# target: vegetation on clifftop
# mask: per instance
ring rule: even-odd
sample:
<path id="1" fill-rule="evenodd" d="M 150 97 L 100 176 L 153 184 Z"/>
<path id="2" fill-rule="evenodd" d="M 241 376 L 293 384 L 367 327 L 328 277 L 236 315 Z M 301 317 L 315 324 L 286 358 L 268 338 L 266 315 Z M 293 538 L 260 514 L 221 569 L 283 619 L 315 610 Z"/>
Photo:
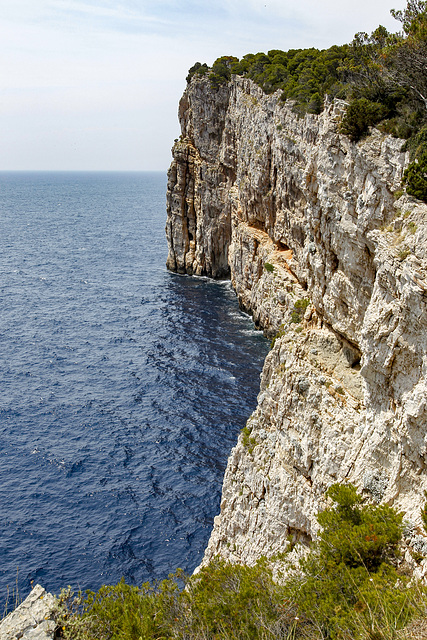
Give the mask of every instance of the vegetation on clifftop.
<path id="1" fill-rule="evenodd" d="M 281 89 L 283 100 L 290 99 L 295 101 L 297 110 L 301 113 L 320 113 L 322 109 L 325 95 L 344 98 L 346 94 L 342 74 L 340 70 L 349 50 L 349 45 L 331 47 L 329 50 L 320 51 L 314 48 L 288 51 L 272 50 L 267 53 L 247 54 L 241 60 L 231 56 L 224 56 L 216 60 L 210 69 L 204 64 L 196 63 L 189 71 L 187 82 L 195 75 L 207 75 L 213 87 L 217 87 L 229 80 L 233 74 L 249 78 L 257 84 L 268 94 Z"/>
<path id="2" fill-rule="evenodd" d="M 273 580 L 272 562 L 264 559 L 252 567 L 229 564 L 221 560 L 216 560 L 193 577 L 187 579 L 180 571 L 156 585 L 145 584 L 139 588 L 123 582 L 75 597 L 68 590 L 60 597 L 58 614 L 64 638 L 76 640 L 152 640 L 156 639 L 205 640 L 263 640 L 288 639 L 373 640 L 403 638 L 399 631 L 413 619 L 425 617 L 427 600 L 425 590 L 407 577 L 399 558 L 399 543 L 402 533 L 402 515 L 386 505 L 365 504 L 353 486 L 336 484 L 327 491 L 330 506 L 317 517 L 321 528 L 318 539 L 296 568 L 286 562 L 286 556 L 292 545 L 286 546 L 278 564 L 287 571 L 287 577 Z"/>
<path id="3" fill-rule="evenodd" d="M 408 140 L 407 149 L 411 151 L 412 168 L 406 175 L 407 192 L 427 202 L 427 186 L 426 161 L 423 155 L 427 134 L 427 0 L 408 0 L 404 10 L 391 10 L 392 15 L 401 23 L 401 31 L 391 34 L 381 25 L 371 34 L 357 33 L 351 43 L 322 50 L 315 49 L 273 50 L 266 53 L 247 54 L 241 59 L 231 56 L 221 56 L 211 66 L 197 62 L 188 72 L 187 83 L 196 75 L 207 76 L 214 89 L 229 81 L 233 74 L 253 80 L 267 94 L 280 90 L 282 100 L 291 100 L 295 111 L 301 115 L 308 113 L 319 114 L 323 109 L 325 97 L 345 99 L 349 104 L 341 125 L 341 132 L 354 141 L 360 140 L 375 125 L 386 133 Z"/>

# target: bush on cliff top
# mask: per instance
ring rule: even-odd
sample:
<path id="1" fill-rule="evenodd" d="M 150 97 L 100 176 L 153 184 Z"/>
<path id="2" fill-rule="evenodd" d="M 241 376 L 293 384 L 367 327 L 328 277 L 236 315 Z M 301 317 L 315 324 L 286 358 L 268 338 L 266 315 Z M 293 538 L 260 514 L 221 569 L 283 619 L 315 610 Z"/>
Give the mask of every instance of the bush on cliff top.
<path id="1" fill-rule="evenodd" d="M 368 132 L 369 128 L 384 119 L 388 112 L 385 106 L 375 102 L 371 102 L 365 98 L 360 98 L 351 102 L 347 108 L 340 127 L 340 131 L 349 137 L 352 141 L 357 141 Z"/>
<path id="2" fill-rule="evenodd" d="M 216 88 L 230 79 L 232 74 L 250 78 L 255 82 L 268 94 L 280 89 L 282 93 L 282 100 L 290 99 L 294 100 L 296 109 L 302 113 L 307 112 L 318 113 L 322 110 L 325 93 L 335 97 L 344 97 L 345 93 L 343 87 L 341 74 L 339 70 L 347 53 L 348 45 L 342 47 L 334 46 L 322 52 L 314 48 L 288 51 L 272 50 L 267 53 L 247 54 L 241 60 L 231 56 L 226 56 L 219 58 L 215 61 L 209 74 L 212 87 Z M 205 75 L 208 66 L 197 63 L 189 71 L 187 82 L 195 75 Z"/>
<path id="3" fill-rule="evenodd" d="M 388 506 L 364 504 L 352 485 L 333 485 L 327 493 L 332 505 L 317 516 L 321 529 L 318 540 L 295 572 L 281 585 L 274 583 L 270 563 L 263 559 L 252 567 L 228 564 L 218 559 L 188 579 L 180 571 L 156 585 L 145 584 L 140 588 L 128 585 L 123 580 L 115 586 L 104 586 L 97 593 L 89 592 L 73 601 L 67 591 L 59 607 L 63 638 L 77 640 L 144 640 L 174 638 L 190 640 L 229 640 L 324 639 L 336 640 L 392 638 L 421 607 L 426 598 L 422 590 L 408 584 L 409 579 L 397 571 L 398 545 L 402 530 L 402 516 Z"/>

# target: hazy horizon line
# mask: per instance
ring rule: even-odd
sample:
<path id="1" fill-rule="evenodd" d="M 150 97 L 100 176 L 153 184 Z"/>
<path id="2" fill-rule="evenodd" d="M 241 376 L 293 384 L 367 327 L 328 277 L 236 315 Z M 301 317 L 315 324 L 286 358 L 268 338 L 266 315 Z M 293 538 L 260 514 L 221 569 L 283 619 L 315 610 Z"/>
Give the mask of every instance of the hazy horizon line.
<path id="1" fill-rule="evenodd" d="M 169 169 L 157 169 L 153 170 L 141 169 L 0 169 L 0 173 L 166 173 Z"/>

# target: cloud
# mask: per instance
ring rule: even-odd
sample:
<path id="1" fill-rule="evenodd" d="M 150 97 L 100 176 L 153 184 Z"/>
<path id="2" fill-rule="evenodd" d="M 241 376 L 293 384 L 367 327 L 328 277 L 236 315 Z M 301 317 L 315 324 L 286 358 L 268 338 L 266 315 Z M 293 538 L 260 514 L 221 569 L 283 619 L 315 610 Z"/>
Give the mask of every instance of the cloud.
<path id="1" fill-rule="evenodd" d="M 2 156 L 0 168 L 112 168 L 135 169 L 166 168 L 170 160 L 170 145 L 178 134 L 177 109 L 188 68 L 196 61 L 211 63 L 220 55 L 242 55 L 253 52 L 313 46 L 321 48 L 349 41 L 356 31 L 373 29 L 381 22 L 391 29 L 400 27 L 389 16 L 388 1 L 379 0 L 375 3 L 326 0 L 321 3 L 310 0 L 219 0 L 215 3 L 198 0 L 110 0 L 0 0 L 0 43 L 6 71 L 0 81 L 1 98 Z M 40 148 L 49 149 L 49 153 L 39 154 Z"/>
<path id="2" fill-rule="evenodd" d="M 124 0 L 113 2 L 109 0 L 40 0 L 36 3 L 31 0 L 16 0 L 12 3 L 1 0 L 0 5 L 4 4 L 3 19 L 14 19 L 22 24 L 28 21 L 35 24 L 45 24 L 64 30 L 72 30 L 77 26 L 87 31 L 108 31 L 157 34 L 173 38 L 178 42 L 180 38 L 191 36 L 192 41 L 201 37 L 221 42 L 226 34 L 233 33 L 236 41 L 261 40 L 272 38 L 292 39 L 292 46 L 297 46 L 295 40 L 305 41 L 302 46 L 306 46 L 306 37 L 311 38 L 313 46 L 328 46 L 344 37 L 348 40 L 356 31 L 374 29 L 380 22 L 391 28 L 398 26 L 390 16 L 388 0 L 378 0 L 374 3 L 362 0 L 356 4 L 353 0 L 325 0 L 320 3 L 315 0 L 301 0 L 298 4 L 291 0 L 218 0 L 214 3 L 200 0 Z M 334 41 L 325 41 L 335 37 Z"/>

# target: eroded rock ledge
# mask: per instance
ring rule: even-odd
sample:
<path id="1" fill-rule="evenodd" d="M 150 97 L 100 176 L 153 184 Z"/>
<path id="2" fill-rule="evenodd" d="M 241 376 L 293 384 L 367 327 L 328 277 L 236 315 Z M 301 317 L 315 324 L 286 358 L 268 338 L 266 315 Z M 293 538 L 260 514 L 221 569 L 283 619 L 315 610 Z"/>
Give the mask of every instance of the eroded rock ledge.
<path id="1" fill-rule="evenodd" d="M 234 561 L 254 562 L 260 555 L 272 556 L 284 550 L 287 540 L 305 541 L 316 534 L 316 515 L 327 487 L 335 481 L 351 481 L 375 500 L 382 500 L 405 511 L 416 532 L 426 481 L 427 372 L 427 206 L 405 196 L 396 201 L 392 193 L 399 187 L 408 158 L 400 150 L 403 142 L 376 131 L 356 145 L 337 131 L 345 104 L 338 102 L 327 104 L 322 115 L 299 118 L 275 94 L 268 96 L 251 81 L 238 77 L 214 91 L 206 78 L 193 78 L 180 103 L 181 138 L 174 145 L 168 185 L 168 268 L 177 272 L 218 277 L 230 276 L 242 308 L 251 312 L 257 325 L 271 336 L 279 335 L 265 362 L 257 408 L 230 456 L 224 480 L 220 515 L 216 519 L 204 562 L 217 554 Z"/>

